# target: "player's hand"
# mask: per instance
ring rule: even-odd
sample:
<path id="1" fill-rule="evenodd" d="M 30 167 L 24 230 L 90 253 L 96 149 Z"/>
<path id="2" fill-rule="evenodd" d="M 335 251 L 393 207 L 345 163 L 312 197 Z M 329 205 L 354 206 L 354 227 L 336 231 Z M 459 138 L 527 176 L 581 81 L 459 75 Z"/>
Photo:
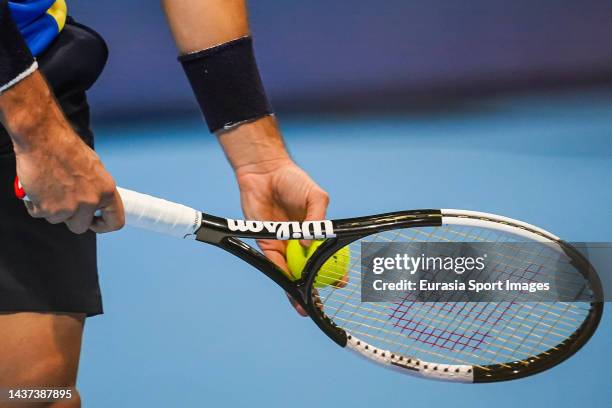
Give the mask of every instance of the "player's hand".
<path id="1" fill-rule="evenodd" d="M 269 160 L 262 163 L 245 166 L 236 169 L 236 175 L 241 194 L 241 202 L 244 213 L 247 219 L 263 220 L 320 220 L 324 219 L 329 200 L 328 194 L 311 179 L 306 172 L 299 167 L 288 157 L 276 160 Z M 258 244 L 266 256 L 275 263 L 290 277 L 286 261 L 286 243 L 278 240 L 259 240 Z M 301 316 L 306 316 L 306 312 L 291 298 L 291 302 Z"/>
<path id="2" fill-rule="evenodd" d="M 18 177 L 30 200 L 26 203 L 29 214 L 36 218 L 43 218 L 53 224 L 65 223 L 72 232 L 80 234 L 90 229 L 99 233 L 113 231 L 121 228 L 124 224 L 123 206 L 112 177 L 106 170 L 95 152 L 91 149 L 69 128 L 57 132 L 51 137 L 41 137 L 40 141 L 26 147 L 15 146 Z M 94 217 L 94 212 L 101 209 L 101 217 Z"/>

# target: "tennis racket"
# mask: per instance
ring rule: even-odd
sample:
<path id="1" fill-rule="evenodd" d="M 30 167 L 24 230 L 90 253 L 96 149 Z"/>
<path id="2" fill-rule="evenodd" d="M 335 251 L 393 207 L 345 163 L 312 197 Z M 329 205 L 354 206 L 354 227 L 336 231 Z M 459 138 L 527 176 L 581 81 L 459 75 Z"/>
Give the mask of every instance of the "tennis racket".
<path id="1" fill-rule="evenodd" d="M 338 345 L 381 365 L 423 378 L 468 383 L 496 382 L 521 378 L 549 369 L 576 353 L 593 336 L 603 312 L 602 291 L 599 279 L 589 262 L 575 249 L 551 233 L 527 223 L 496 215 L 471 211 L 447 209 L 412 210 L 348 219 L 296 222 L 237 220 L 210 215 L 180 204 L 125 189 L 119 189 L 124 204 L 127 225 L 181 238 L 189 238 L 219 247 L 253 266 L 277 284 L 302 306 L 316 325 Z M 472 302 L 433 301 L 423 302 L 408 299 L 371 303 L 361 302 L 360 252 L 362 243 L 374 242 L 395 243 L 430 242 L 500 242 L 517 241 L 543 243 L 546 248 L 566 255 L 568 262 L 561 265 L 546 254 L 510 254 L 504 266 L 504 271 L 519 274 L 536 265 L 539 271 L 562 268 L 563 275 L 574 283 L 571 287 L 583 300 L 586 293 L 591 300 L 572 302 Z M 274 264 L 242 239 L 300 239 L 324 241 L 307 261 L 300 279 L 293 282 Z M 324 262 L 335 256 L 348 256 L 348 279 L 345 285 L 316 285 L 317 279 L 325 278 Z M 16 182 L 16 191 L 22 198 L 25 194 Z"/>

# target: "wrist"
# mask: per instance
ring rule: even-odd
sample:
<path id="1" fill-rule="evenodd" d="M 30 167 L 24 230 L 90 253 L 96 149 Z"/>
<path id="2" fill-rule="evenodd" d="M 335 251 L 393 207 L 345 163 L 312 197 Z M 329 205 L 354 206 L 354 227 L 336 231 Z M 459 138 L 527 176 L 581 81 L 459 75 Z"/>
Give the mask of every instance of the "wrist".
<path id="1" fill-rule="evenodd" d="M 273 116 L 267 116 L 251 122 L 245 123 L 235 128 L 218 134 L 219 141 L 232 167 L 236 173 L 249 172 L 263 172 L 270 171 L 292 161 L 286 149 L 281 135 Z"/>
<path id="2" fill-rule="evenodd" d="M 74 132 L 67 123 L 46 121 L 38 123 L 34 122 L 14 130 L 9 131 L 13 144 L 13 148 L 15 155 L 33 154 L 42 153 L 46 155 L 69 150 L 77 144 L 74 142 L 80 142 L 80 138 L 74 134 Z"/>

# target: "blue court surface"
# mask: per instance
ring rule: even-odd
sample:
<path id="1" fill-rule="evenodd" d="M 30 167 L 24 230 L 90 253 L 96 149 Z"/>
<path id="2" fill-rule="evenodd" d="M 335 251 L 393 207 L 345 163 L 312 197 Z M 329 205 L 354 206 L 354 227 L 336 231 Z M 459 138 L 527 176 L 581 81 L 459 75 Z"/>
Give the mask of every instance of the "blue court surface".
<path id="1" fill-rule="evenodd" d="M 524 380 L 492 385 L 459 385 L 415 379 L 377 366 L 338 348 L 307 319 L 298 317 L 281 291 L 254 269 L 216 248 L 126 228 L 121 232 L 100 237 L 99 264 L 106 314 L 87 321 L 79 383 L 86 407 L 371 407 L 578 407 L 609 407 L 612 400 L 611 356 L 612 324 L 609 309 L 593 339 L 574 357 L 550 371 Z M 508 97 L 472 103 L 455 111 L 337 117 L 321 115 L 281 117 L 282 128 L 292 155 L 331 194 L 330 219 L 414 208 L 462 208 L 498 213 L 539 225 L 570 241 L 612 241 L 612 90 Z M 179 201 L 219 216 L 241 217 L 238 192 L 230 168 L 216 142 L 198 119 L 157 121 L 97 126 L 97 148 L 109 169 L 121 186 Z"/>

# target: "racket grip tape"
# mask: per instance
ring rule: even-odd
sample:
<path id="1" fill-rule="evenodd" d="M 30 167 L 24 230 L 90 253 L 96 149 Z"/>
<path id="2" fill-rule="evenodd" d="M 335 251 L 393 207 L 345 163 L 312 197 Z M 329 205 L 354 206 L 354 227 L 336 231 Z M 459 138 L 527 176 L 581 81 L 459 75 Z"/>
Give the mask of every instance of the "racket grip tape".
<path id="1" fill-rule="evenodd" d="M 186 238 L 193 235 L 197 231 L 201 224 L 202 216 L 201 212 L 189 207 L 162 199 L 122 188 L 117 188 L 122 200 L 124 208 L 126 225 L 182 238 Z M 25 201 L 29 201 L 28 197 L 17 177 L 13 183 L 16 197 Z M 101 211 L 97 210 L 94 216 L 101 216 Z"/>
<path id="2" fill-rule="evenodd" d="M 135 227 L 178 237 L 182 238 L 186 238 L 194 235 L 196 231 L 200 228 L 202 220 L 202 213 L 194 209 L 181 204 L 144 194 L 122 188 L 117 188 L 122 199 L 124 207 L 126 220 L 126 224 Z"/>

